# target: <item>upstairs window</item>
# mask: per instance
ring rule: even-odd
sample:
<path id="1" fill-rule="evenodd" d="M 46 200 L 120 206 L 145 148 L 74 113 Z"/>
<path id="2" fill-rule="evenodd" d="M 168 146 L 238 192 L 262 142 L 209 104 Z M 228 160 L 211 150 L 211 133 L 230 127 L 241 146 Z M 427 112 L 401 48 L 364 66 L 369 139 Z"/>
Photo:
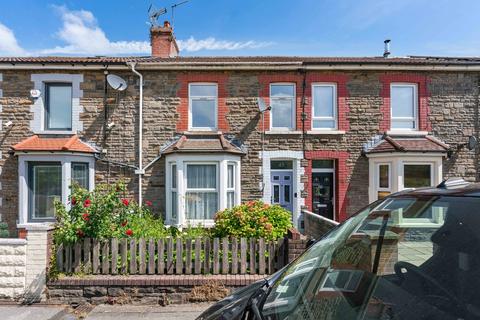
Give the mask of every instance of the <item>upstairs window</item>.
<path id="1" fill-rule="evenodd" d="M 271 120 L 271 129 L 276 130 L 295 130 L 295 84 L 271 84 L 270 89 Z"/>
<path id="2" fill-rule="evenodd" d="M 314 84 L 312 87 L 312 98 L 313 102 L 312 109 L 312 128 L 315 130 L 335 130 L 337 126 L 336 85 L 334 84 Z"/>
<path id="3" fill-rule="evenodd" d="M 408 84 L 399 83 L 391 85 L 391 130 L 417 130 L 417 115 L 418 105 L 417 86 L 414 84 Z"/>
<path id="4" fill-rule="evenodd" d="M 217 116 L 218 94 L 218 89 L 216 84 L 189 84 L 189 128 L 193 130 L 205 130 L 209 131 L 217 129 Z"/>
<path id="5" fill-rule="evenodd" d="M 45 98 L 46 103 L 45 126 L 46 130 L 72 130 L 72 85 L 69 83 L 45 83 Z"/>

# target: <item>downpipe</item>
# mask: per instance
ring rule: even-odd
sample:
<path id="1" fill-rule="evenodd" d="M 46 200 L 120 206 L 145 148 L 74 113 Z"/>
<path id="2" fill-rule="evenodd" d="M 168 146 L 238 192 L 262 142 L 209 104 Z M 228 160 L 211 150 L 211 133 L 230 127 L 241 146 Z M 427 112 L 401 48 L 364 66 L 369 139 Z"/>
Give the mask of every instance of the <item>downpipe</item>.
<path id="1" fill-rule="evenodd" d="M 126 64 L 130 67 L 132 72 L 136 74 L 139 78 L 139 127 L 138 155 L 138 169 L 134 171 L 138 176 L 138 204 L 142 205 L 143 201 L 142 190 L 142 179 L 145 172 L 143 165 L 143 75 L 135 69 L 136 63 L 132 62 Z"/>

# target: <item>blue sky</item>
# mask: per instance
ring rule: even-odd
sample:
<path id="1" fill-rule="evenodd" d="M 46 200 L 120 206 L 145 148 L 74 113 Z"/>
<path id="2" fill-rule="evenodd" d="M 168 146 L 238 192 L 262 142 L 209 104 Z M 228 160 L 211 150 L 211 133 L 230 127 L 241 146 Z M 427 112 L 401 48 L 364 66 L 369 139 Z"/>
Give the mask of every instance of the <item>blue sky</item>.
<path id="1" fill-rule="evenodd" d="M 384 38 L 392 38 L 392 54 L 396 56 L 415 55 L 444 55 L 480 56 L 479 17 L 480 1 L 472 0 L 291 0 L 192 0 L 178 8 L 175 13 L 175 33 L 180 43 L 182 55 L 294 55 L 317 56 L 367 56 L 382 55 Z M 14 1 L 0 0 L 0 55 L 149 55 L 149 49 L 147 8 L 152 3 L 158 8 L 166 6 L 170 12 L 170 5 L 182 1 L 138 0 L 68 0 L 60 1 L 18 0 Z M 171 17 L 169 12 L 159 20 Z"/>

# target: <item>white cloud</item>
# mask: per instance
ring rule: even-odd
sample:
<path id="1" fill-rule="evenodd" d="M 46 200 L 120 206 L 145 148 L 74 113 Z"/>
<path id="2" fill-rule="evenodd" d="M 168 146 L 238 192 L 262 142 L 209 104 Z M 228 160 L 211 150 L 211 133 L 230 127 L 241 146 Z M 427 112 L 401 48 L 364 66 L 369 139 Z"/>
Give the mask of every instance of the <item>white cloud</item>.
<path id="1" fill-rule="evenodd" d="M 150 46 L 148 42 L 144 41 L 120 41 L 112 42 L 106 36 L 103 30 L 99 27 L 95 18 L 91 12 L 83 10 L 75 11 L 71 11 L 63 7 L 55 7 L 60 13 L 63 24 L 57 35 L 59 39 L 65 42 L 66 46 L 58 46 L 53 48 L 41 50 L 40 54 L 82 54 L 91 55 L 114 54 L 133 54 L 146 53 L 150 52 Z"/>
<path id="2" fill-rule="evenodd" d="M 98 55 L 146 54 L 151 53 L 150 43 L 146 41 L 110 41 L 104 32 L 98 25 L 97 21 L 93 14 L 89 11 L 82 10 L 76 11 L 72 11 L 63 6 L 54 8 L 60 13 L 63 24 L 61 28 L 57 33 L 57 37 L 65 43 L 65 45 L 42 50 L 38 52 L 43 55 L 52 54 Z M 180 50 L 188 52 L 193 52 L 203 50 L 228 50 L 253 49 L 267 46 L 272 44 L 265 42 L 247 41 L 241 42 L 218 40 L 212 37 L 197 40 L 193 36 L 186 40 L 177 40 Z"/>
<path id="3" fill-rule="evenodd" d="M 13 31 L 1 23 L 0 24 L 0 55 L 4 55 L 21 56 L 26 55 L 25 50 L 20 47 L 14 34 Z"/>
<path id="4" fill-rule="evenodd" d="M 188 38 L 190 39 L 184 40 L 177 40 L 179 46 L 181 50 L 192 52 L 203 50 L 231 50 L 250 49 L 254 49 L 264 47 L 273 44 L 269 42 L 257 42 L 252 40 L 243 42 L 238 42 L 222 40 L 218 40 L 212 37 L 207 38 L 205 39 L 197 40 L 193 37 Z"/>

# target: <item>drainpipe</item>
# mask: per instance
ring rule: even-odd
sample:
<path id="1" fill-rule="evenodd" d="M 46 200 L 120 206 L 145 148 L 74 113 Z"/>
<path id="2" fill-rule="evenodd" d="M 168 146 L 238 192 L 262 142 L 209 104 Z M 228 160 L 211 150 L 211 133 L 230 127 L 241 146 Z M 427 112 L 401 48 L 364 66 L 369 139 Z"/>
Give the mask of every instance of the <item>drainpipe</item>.
<path id="1" fill-rule="evenodd" d="M 136 74 L 139 78 L 140 83 L 139 88 L 139 131 L 138 154 L 139 160 L 138 169 L 134 171 L 138 176 L 138 204 L 142 206 L 142 177 L 145 172 L 143 168 L 143 109 L 143 75 L 135 69 L 136 63 L 132 62 L 133 63 L 127 63 L 131 68 L 132 72 Z"/>

